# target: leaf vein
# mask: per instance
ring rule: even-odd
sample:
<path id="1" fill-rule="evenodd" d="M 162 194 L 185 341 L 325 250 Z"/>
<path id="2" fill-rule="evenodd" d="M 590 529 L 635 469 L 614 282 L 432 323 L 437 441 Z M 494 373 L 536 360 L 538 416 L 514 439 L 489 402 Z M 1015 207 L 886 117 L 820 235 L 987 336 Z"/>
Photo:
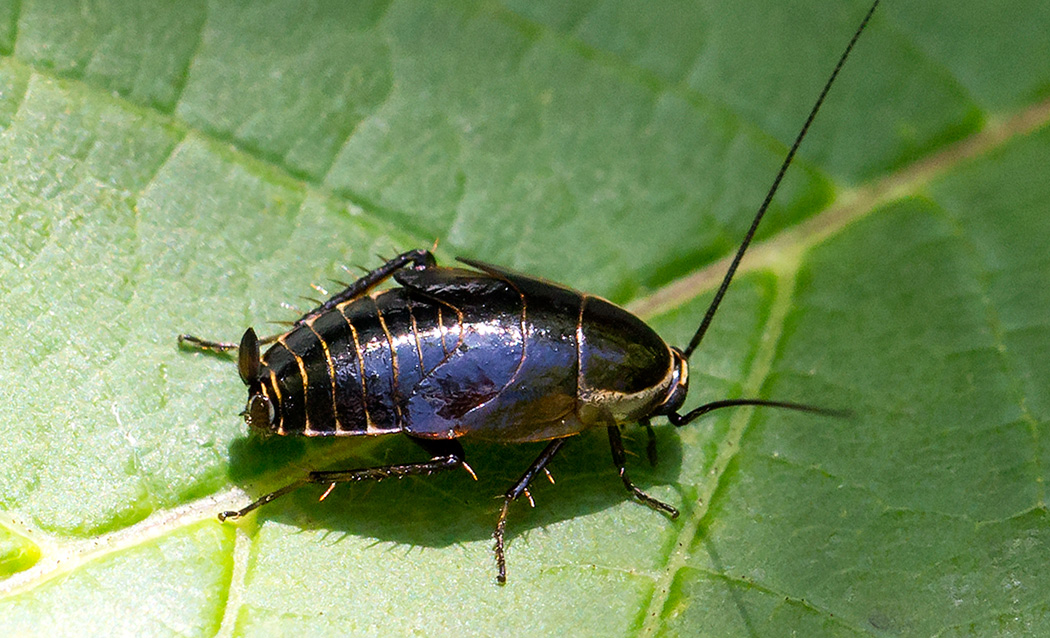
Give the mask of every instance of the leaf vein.
<path id="1" fill-rule="evenodd" d="M 645 622 L 640 632 L 641 636 L 653 636 L 657 634 L 664 619 L 663 613 L 671 592 L 673 583 L 680 570 L 685 567 L 701 523 L 707 515 L 709 506 L 715 494 L 722 487 L 722 480 L 727 467 L 740 450 L 742 441 L 748 429 L 753 409 L 745 408 L 733 414 L 730 427 L 716 454 L 712 467 L 700 485 L 699 504 L 687 510 L 673 550 L 668 557 L 645 614 Z M 794 297 L 797 273 L 800 262 L 796 259 L 784 264 L 780 274 L 780 278 L 753 366 L 743 386 L 748 395 L 757 396 L 770 370 L 791 304 Z"/>
<path id="2" fill-rule="evenodd" d="M 175 88 L 175 93 L 171 102 L 170 114 L 177 112 L 179 106 L 185 94 L 189 82 L 191 69 L 195 61 L 199 56 L 204 43 L 204 35 L 208 25 L 210 4 L 206 1 L 203 5 L 203 15 L 199 22 L 199 27 L 196 34 L 196 40 L 190 53 L 186 58 L 186 63 L 178 79 L 179 83 Z"/>

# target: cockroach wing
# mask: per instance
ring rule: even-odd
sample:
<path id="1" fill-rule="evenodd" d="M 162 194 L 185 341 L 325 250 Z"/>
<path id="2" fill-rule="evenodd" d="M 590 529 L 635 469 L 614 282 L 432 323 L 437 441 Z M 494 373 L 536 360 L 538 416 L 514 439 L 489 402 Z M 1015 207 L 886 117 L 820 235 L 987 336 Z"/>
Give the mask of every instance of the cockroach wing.
<path id="1" fill-rule="evenodd" d="M 460 344 L 448 347 L 448 356 L 423 379 L 405 402 L 402 412 L 406 432 L 417 436 L 437 438 L 467 437 L 510 442 L 537 441 L 573 434 L 589 427 L 578 419 L 578 374 L 577 323 L 581 301 L 579 293 L 540 280 L 470 261 L 483 272 L 454 268 L 431 268 L 399 272 L 395 278 L 403 287 L 427 301 L 442 304 L 459 323 Z"/>

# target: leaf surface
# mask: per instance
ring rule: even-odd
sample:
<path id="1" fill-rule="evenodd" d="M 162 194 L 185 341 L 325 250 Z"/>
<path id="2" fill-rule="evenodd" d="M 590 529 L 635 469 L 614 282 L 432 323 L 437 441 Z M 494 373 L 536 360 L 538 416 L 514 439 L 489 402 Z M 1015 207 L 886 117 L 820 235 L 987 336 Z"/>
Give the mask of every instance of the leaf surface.
<path id="1" fill-rule="evenodd" d="M 0 403 L 0 632 L 4 635 L 514 635 L 677 636 L 1037 635 L 1050 630 L 1045 437 L 1050 419 L 1050 251 L 1049 9 L 1045 3 L 886 2 L 864 35 L 761 227 L 757 242 L 692 363 L 690 406 L 725 397 L 765 397 L 851 410 L 844 420 L 768 409 L 722 411 L 681 429 L 658 423 L 659 466 L 645 463 L 645 433 L 628 428 L 630 474 L 643 489 L 683 510 L 674 522 L 626 499 L 601 432 L 575 437 L 551 465 L 556 485 L 539 480 L 509 515 L 508 586 L 496 587 L 490 537 L 502 494 L 543 447 L 466 443 L 477 483 L 464 473 L 337 488 L 320 504 L 321 488 L 304 488 L 234 525 L 214 516 L 316 469 L 407 462 L 420 452 L 398 436 L 338 442 L 248 439 L 239 416 L 245 394 L 231 359 L 178 349 L 174 337 L 183 331 L 232 341 L 249 325 L 294 319 L 310 284 L 354 277 L 341 269 L 437 242 L 441 262 L 463 254 L 606 296 L 639 312 L 672 344 L 686 344 L 795 133 L 865 7 L 859 2 L 492 2 L 462 3 L 180 2 L 165 7 L 114 0 L 89 4 L 24 2 L 0 7 Z"/>

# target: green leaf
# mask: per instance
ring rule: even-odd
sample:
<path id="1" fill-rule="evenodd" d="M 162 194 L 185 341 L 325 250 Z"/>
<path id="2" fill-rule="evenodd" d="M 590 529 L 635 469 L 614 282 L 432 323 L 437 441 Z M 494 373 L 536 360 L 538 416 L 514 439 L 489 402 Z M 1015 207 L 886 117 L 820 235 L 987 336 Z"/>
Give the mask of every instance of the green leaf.
<path id="1" fill-rule="evenodd" d="M 686 344 L 804 116 L 865 9 L 864 2 L 588 3 L 525 2 L 423 3 L 223 2 L 97 2 L 0 5 L 0 477 L 0 635 L 683 635 L 1039 635 L 1050 631 L 1050 525 L 1045 494 L 1050 375 L 1050 126 L 1050 5 L 887 1 L 860 41 L 761 227 L 758 239 L 692 364 L 690 406 L 725 397 L 767 397 L 851 410 L 843 420 L 771 409 L 721 411 L 684 428 L 658 424 L 659 466 L 644 462 L 645 433 L 628 427 L 630 474 L 643 490 L 683 510 L 674 522 L 627 499 L 600 432 L 575 437 L 550 466 L 557 484 L 538 481 L 509 517 L 508 585 L 496 587 L 491 536 L 502 494 L 543 447 L 465 443 L 478 482 L 463 473 L 337 488 L 320 504 L 321 488 L 305 487 L 234 525 L 214 516 L 314 470 L 405 462 L 421 456 L 402 436 L 333 442 L 247 438 L 242 419 L 244 392 L 231 359 L 178 349 L 177 333 L 236 340 L 246 326 L 293 318 L 311 284 L 352 277 L 341 269 L 437 241 L 439 260 L 464 254 L 609 297 L 641 313 L 673 344 Z"/>

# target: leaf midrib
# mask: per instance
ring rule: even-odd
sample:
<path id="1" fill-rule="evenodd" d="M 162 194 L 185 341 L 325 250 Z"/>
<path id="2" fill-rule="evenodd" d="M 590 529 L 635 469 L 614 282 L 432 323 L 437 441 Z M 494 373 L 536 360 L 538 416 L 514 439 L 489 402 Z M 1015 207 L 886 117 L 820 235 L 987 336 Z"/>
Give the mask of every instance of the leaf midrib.
<path id="1" fill-rule="evenodd" d="M 696 534 L 721 483 L 723 475 L 741 448 L 741 443 L 751 421 L 752 408 L 745 408 L 736 411 L 732 416 L 726 435 L 718 444 L 717 451 L 710 470 L 699 480 L 698 506 L 687 511 L 685 519 L 680 524 L 677 540 L 671 544 L 671 552 L 654 587 L 653 594 L 647 606 L 639 635 L 648 638 L 656 635 L 664 620 L 664 611 L 674 580 L 682 568 L 687 565 Z M 785 320 L 791 308 L 795 292 L 797 275 L 802 261 L 799 252 L 794 259 L 784 265 L 777 273 L 777 283 L 768 318 L 760 332 L 760 343 L 755 355 L 753 364 L 742 386 L 743 396 L 757 396 L 771 369 L 783 331 Z"/>
<path id="2" fill-rule="evenodd" d="M 763 241 L 752 244 L 738 270 L 738 274 L 778 268 L 777 264 L 795 258 L 893 201 L 922 193 L 930 183 L 975 159 L 989 154 L 1008 144 L 1014 139 L 1033 132 L 1050 123 L 1050 98 L 1041 102 L 991 122 L 981 131 L 871 183 L 839 192 L 836 202 L 824 211 Z M 717 286 L 724 275 L 733 256 L 729 255 L 720 260 L 669 283 L 645 297 L 632 301 L 626 307 L 641 317 L 651 317 L 675 308 Z"/>

